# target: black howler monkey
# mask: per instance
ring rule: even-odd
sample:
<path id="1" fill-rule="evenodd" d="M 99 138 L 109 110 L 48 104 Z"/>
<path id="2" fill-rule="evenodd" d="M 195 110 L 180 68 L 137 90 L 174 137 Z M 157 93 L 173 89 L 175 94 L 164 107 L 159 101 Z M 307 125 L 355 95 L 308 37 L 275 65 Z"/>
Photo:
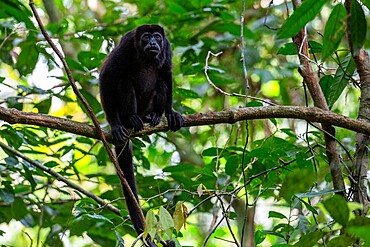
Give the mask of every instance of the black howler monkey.
<path id="1" fill-rule="evenodd" d="M 129 134 L 127 130 L 129 128 L 139 131 L 143 129 L 143 123 L 148 123 L 152 126 L 156 125 L 160 122 L 161 116 L 165 113 L 170 130 L 173 131 L 179 130 L 183 125 L 183 117 L 172 109 L 172 55 L 169 42 L 165 36 L 163 28 L 158 25 L 143 25 L 125 34 L 122 38 L 118 46 L 113 49 L 102 66 L 99 79 L 101 101 L 108 121 L 111 127 L 112 136 L 115 143 L 124 143 L 128 138 Z M 136 198 L 138 200 L 132 160 L 132 147 L 129 141 L 126 146 L 120 145 L 115 145 L 115 152 L 118 157 L 119 164 Z M 125 188 L 123 188 L 127 206 L 135 229 L 139 234 L 143 232 L 143 226 L 131 200 Z M 149 238 L 148 246 L 156 246 Z M 172 240 L 167 246 L 174 246 Z"/>

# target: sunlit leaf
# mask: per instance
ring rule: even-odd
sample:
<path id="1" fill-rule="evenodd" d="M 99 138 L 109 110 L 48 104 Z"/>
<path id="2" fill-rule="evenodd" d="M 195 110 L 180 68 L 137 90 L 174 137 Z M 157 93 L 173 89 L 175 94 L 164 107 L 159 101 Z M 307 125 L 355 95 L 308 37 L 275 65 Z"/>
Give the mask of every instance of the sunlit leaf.
<path id="1" fill-rule="evenodd" d="M 166 231 L 169 229 L 174 227 L 174 222 L 169 212 L 162 206 L 159 209 L 159 222 L 161 225 L 163 230 Z"/>
<path id="2" fill-rule="evenodd" d="M 181 228 L 185 225 L 186 221 L 186 214 L 184 211 L 184 206 L 183 202 L 177 202 L 175 208 L 174 214 L 173 216 L 174 226 L 177 232 L 180 232 Z"/>
<path id="3" fill-rule="evenodd" d="M 144 238 L 145 238 L 149 235 L 152 239 L 155 237 L 157 226 L 157 220 L 154 213 L 152 209 L 151 209 L 147 212 L 146 217 L 146 226 L 144 232 Z"/>

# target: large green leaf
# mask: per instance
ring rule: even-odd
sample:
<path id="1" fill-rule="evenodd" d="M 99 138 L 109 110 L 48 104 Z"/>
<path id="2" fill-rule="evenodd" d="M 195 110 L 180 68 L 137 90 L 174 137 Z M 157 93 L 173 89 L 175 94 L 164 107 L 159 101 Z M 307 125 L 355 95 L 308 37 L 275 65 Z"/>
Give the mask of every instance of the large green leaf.
<path id="1" fill-rule="evenodd" d="M 347 202 L 340 196 L 336 195 L 332 197 L 323 202 L 324 205 L 327 210 L 332 218 L 337 222 L 343 226 L 346 226 L 348 222 L 349 218 L 349 209 L 347 205 Z"/>
<path id="2" fill-rule="evenodd" d="M 365 41 L 367 28 L 366 20 L 364 12 L 361 6 L 356 0 L 352 0 L 351 14 L 350 23 L 350 30 L 353 47 L 353 53 L 356 54 L 363 46 Z"/>
<path id="3" fill-rule="evenodd" d="M 31 42 L 25 42 L 20 45 L 20 46 L 22 50 L 18 57 L 17 62 L 17 68 L 20 73 L 20 74 L 25 76 L 29 74 L 33 71 L 36 66 L 37 60 L 38 62 L 39 53 L 35 44 Z"/>
<path id="4" fill-rule="evenodd" d="M 350 79 L 350 76 L 352 76 L 356 68 L 351 54 L 348 54 L 342 61 L 340 66 L 338 68 L 334 77 L 328 75 L 321 78 L 320 83 L 323 92 L 327 102 L 329 109 L 331 109 L 334 104 L 338 99 L 347 85 Z"/>
<path id="5" fill-rule="evenodd" d="M 322 60 L 324 60 L 332 54 L 338 47 L 343 36 L 345 32 L 346 24 L 346 12 L 345 8 L 343 4 L 339 3 L 333 9 L 327 22 L 324 33 L 323 40 Z"/>
<path id="6" fill-rule="evenodd" d="M 292 37 L 293 36 L 299 32 L 302 28 L 318 14 L 323 6 L 326 2 L 326 0 L 307 0 L 302 3 L 302 5 L 297 8 L 293 13 L 286 21 L 279 31 L 277 36 L 279 39 L 288 38 Z"/>

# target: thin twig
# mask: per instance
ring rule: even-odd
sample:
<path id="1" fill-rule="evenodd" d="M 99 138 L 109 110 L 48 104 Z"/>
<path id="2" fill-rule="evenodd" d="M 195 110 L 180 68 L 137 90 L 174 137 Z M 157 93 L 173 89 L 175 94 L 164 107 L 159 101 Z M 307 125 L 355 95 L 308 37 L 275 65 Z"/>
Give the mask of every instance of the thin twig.
<path id="1" fill-rule="evenodd" d="M 234 240 L 235 245 L 239 247 L 240 245 L 237 239 L 236 238 L 234 233 L 231 227 L 229 217 L 228 218 L 229 212 L 229 210 L 225 209 L 225 207 L 221 197 L 216 193 L 216 195 L 219 201 L 222 208 L 222 209 L 226 223 L 228 227 L 229 231 L 232 236 Z M 231 206 L 227 207 L 230 208 L 230 207 Z M 228 215 L 225 215 L 227 214 L 228 212 Z"/>
<path id="2" fill-rule="evenodd" d="M 266 11 L 265 17 L 264 20 L 264 24 L 263 22 L 264 26 L 265 26 L 269 29 L 271 30 L 275 30 L 275 31 L 279 29 L 277 28 L 273 28 L 268 25 L 267 24 L 267 19 L 269 12 L 270 9 L 273 3 L 273 0 L 271 0 Z"/>
<path id="3" fill-rule="evenodd" d="M 218 92 L 227 96 L 232 96 L 237 97 L 248 98 L 254 100 L 260 101 L 266 103 L 266 104 L 275 106 L 277 105 L 273 103 L 256 97 L 251 96 L 247 96 L 243 94 L 233 93 L 229 93 L 224 91 L 215 85 L 210 78 L 208 74 L 209 66 L 209 60 L 211 55 L 215 57 L 216 57 L 222 54 L 222 52 L 216 53 L 216 54 L 210 51 L 208 51 L 205 63 L 204 72 L 207 80 L 210 85 Z"/>

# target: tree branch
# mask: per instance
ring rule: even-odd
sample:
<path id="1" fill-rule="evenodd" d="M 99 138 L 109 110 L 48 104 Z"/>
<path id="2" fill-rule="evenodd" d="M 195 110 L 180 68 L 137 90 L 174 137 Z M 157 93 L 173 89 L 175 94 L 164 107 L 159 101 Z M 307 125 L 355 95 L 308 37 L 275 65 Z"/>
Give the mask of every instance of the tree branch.
<path id="1" fill-rule="evenodd" d="M 239 121 L 256 119 L 279 118 L 289 118 L 307 120 L 305 121 L 324 123 L 340 127 L 357 132 L 370 135 L 370 123 L 366 121 L 357 119 L 352 119 L 342 115 L 337 114 L 314 107 L 288 106 L 267 106 L 265 107 L 252 107 L 236 109 L 232 109 L 225 111 L 202 113 L 188 115 L 184 116 L 185 120 L 184 126 L 186 127 L 216 124 L 222 124 L 227 123 L 232 124 Z M 28 112 L 24 112 L 14 109 L 8 109 L 0 106 L 0 119 L 10 124 L 27 124 L 51 128 L 92 138 L 100 139 L 95 128 L 91 125 L 53 116 Z M 164 118 L 160 124 L 154 127 L 150 127 L 147 123 L 144 130 L 130 135 L 133 137 L 138 137 L 155 133 L 169 130 L 168 126 Z M 109 131 L 103 130 L 105 136 L 110 143 L 112 141 L 111 136 Z"/>
<path id="2" fill-rule="evenodd" d="M 308 49 L 308 41 L 306 28 L 304 27 L 297 35 L 293 37 L 293 42 L 297 50 L 298 56 L 300 63 L 299 73 L 300 73 L 303 79 L 303 83 L 306 84 L 312 98 L 315 106 L 327 111 L 329 111 L 326 100 L 310 63 Z M 337 148 L 336 141 L 333 137 L 335 137 L 335 129 L 331 125 L 333 124 L 325 122 L 322 122 L 322 128 L 325 132 L 324 133 L 325 142 L 326 146 L 326 153 L 328 158 L 330 170 L 333 182 L 333 187 L 338 190 L 341 195 L 346 198 L 344 181 L 343 176 L 340 165 L 339 153 Z M 296 10 L 301 4 L 301 0 L 292 0 L 294 10 Z"/>
<path id="3" fill-rule="evenodd" d="M 353 191 L 353 201 L 357 202 L 363 205 L 363 209 L 355 211 L 358 215 L 366 215 L 369 209 L 370 199 L 368 193 L 368 176 L 367 176 L 369 161 L 369 151 L 368 147 L 370 143 L 370 135 L 366 135 L 362 133 L 357 133 L 356 138 L 356 149 L 355 158 L 352 169 L 353 177 L 355 181 L 351 184 Z M 345 5 L 347 12 L 346 34 L 349 45 L 360 79 L 359 85 L 361 93 L 359 107 L 359 113 L 358 118 L 368 122 L 370 122 L 370 60 L 369 55 L 364 48 L 360 49 L 355 55 L 354 53 L 353 44 L 351 36 L 351 24 L 352 8 L 351 10 L 352 1 L 346 0 Z"/>

